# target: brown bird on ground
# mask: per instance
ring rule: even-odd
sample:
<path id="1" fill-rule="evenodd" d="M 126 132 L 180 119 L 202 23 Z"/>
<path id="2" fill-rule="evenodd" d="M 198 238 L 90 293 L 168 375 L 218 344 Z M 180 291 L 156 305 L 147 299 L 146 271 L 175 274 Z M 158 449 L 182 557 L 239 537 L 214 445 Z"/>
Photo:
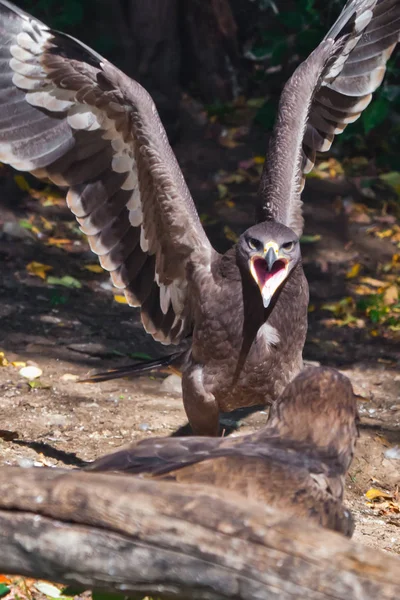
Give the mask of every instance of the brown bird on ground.
<path id="1" fill-rule="evenodd" d="M 115 471 L 172 480 L 178 483 L 207 484 L 237 492 L 252 500 L 256 500 L 313 520 L 326 527 L 351 536 L 354 528 L 351 513 L 342 506 L 345 475 L 351 463 L 357 436 L 358 415 L 355 396 L 349 379 L 333 369 L 316 367 L 303 370 L 290 384 L 271 408 L 267 425 L 257 433 L 231 438 L 186 437 L 182 438 L 151 438 L 132 444 L 94 461 L 86 469 L 92 471 Z"/>
<path id="2" fill-rule="evenodd" d="M 66 200 L 104 268 L 110 272 L 114 285 L 123 290 L 130 305 L 140 307 L 143 326 L 159 342 L 175 345 L 192 333 L 192 343 L 183 367 L 183 402 L 192 428 L 196 434 L 218 435 L 220 411 L 273 402 L 302 367 L 302 354 L 307 328 L 308 287 L 302 268 L 299 241 L 303 226 L 301 198 L 304 176 L 313 166 L 316 151 L 329 149 L 335 135 L 358 118 L 382 80 L 387 60 L 398 40 L 400 27 L 400 2 L 391 0 L 350 0 L 317 49 L 299 66 L 283 90 L 277 119 L 260 184 L 258 223 L 244 232 L 235 246 L 222 256 L 213 249 L 202 227 L 192 199 L 152 101 L 144 89 L 95 52 L 69 36 L 52 30 L 5 0 L 0 0 L 0 161 L 69 189 Z"/>

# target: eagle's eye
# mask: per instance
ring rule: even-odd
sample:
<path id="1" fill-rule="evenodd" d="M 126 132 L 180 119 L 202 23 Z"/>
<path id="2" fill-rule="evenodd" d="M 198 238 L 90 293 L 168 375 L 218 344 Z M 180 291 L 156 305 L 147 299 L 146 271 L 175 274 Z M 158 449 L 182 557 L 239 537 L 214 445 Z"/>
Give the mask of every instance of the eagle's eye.
<path id="1" fill-rule="evenodd" d="M 290 242 L 283 243 L 281 247 L 287 252 L 290 252 L 294 247 L 295 243 L 294 241 L 290 241 Z"/>
<path id="2" fill-rule="evenodd" d="M 254 238 L 249 238 L 248 241 L 247 239 L 249 247 L 253 250 L 260 250 L 262 246 L 262 243 L 258 240 Z"/>

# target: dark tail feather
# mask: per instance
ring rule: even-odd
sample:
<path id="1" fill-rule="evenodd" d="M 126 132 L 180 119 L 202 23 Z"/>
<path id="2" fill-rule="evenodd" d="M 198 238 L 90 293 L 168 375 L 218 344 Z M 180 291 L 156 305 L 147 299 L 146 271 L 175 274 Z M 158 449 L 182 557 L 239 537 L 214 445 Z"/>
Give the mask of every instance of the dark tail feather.
<path id="1" fill-rule="evenodd" d="M 121 367 L 104 371 L 95 372 L 77 381 L 81 383 L 90 383 L 101 382 L 121 378 L 127 376 L 137 377 L 145 372 L 164 367 L 174 367 L 178 369 L 181 367 L 186 351 L 184 352 L 174 353 L 174 354 L 156 359 L 142 362 L 137 364 L 128 365 Z"/>

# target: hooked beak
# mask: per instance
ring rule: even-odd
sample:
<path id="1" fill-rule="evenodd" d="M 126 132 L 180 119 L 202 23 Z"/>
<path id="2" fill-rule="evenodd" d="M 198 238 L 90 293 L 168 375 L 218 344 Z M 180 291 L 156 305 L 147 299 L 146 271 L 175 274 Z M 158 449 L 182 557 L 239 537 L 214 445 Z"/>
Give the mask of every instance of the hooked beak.
<path id="1" fill-rule="evenodd" d="M 270 247 L 267 252 L 265 259 L 267 266 L 269 272 L 271 272 L 274 264 L 277 260 L 277 256 L 276 252 L 273 247 Z"/>
<path id="2" fill-rule="evenodd" d="M 287 277 L 289 262 L 286 257 L 281 257 L 278 245 L 274 242 L 269 242 L 265 247 L 263 253 L 253 255 L 250 260 L 250 271 L 260 290 L 262 296 L 264 308 L 268 308 L 273 296 L 279 287 Z"/>

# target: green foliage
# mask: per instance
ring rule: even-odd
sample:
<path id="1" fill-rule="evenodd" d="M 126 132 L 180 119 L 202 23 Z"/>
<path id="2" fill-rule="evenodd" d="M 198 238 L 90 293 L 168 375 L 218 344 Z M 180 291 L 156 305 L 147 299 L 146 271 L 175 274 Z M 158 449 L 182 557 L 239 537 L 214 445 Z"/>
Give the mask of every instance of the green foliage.
<path id="1" fill-rule="evenodd" d="M 84 13 L 83 0 L 68 0 L 68 2 L 59 2 L 59 0 L 25 0 L 20 3 L 23 8 L 49 24 L 54 28 L 61 30 L 66 30 L 72 27 L 82 26 Z"/>
<path id="2" fill-rule="evenodd" d="M 263 106 L 259 109 L 255 118 L 255 122 L 263 128 L 267 130 L 272 130 L 275 121 L 277 108 L 277 102 L 271 99 L 266 101 Z"/>
<path id="3" fill-rule="evenodd" d="M 218 119 L 222 119 L 231 114 L 236 110 L 231 103 L 223 103 L 220 102 L 208 105 L 205 105 L 205 109 L 209 118 L 214 116 L 218 118 Z"/>
<path id="4" fill-rule="evenodd" d="M 109 21 L 110 17 L 107 8 L 108 3 L 97 0 L 70 0 L 63 2 L 56 0 L 19 0 L 18 5 L 29 13 L 40 19 L 54 29 L 67 33 L 88 44 L 99 52 L 113 59 L 113 54 L 118 55 L 115 37 L 109 27 Z"/>
<path id="5" fill-rule="evenodd" d="M 384 122 L 387 117 L 389 113 L 390 107 L 390 103 L 382 94 L 376 98 L 363 113 L 361 118 L 364 130 L 366 134 L 379 125 Z"/>
<path id="6" fill-rule="evenodd" d="M 127 596 L 123 594 L 122 594 L 107 592 L 94 591 L 93 593 L 92 591 L 92 596 L 93 600 L 125 600 L 123 599 Z"/>
<path id="7" fill-rule="evenodd" d="M 6 585 L 4 584 L 0 584 L 0 598 L 6 595 L 10 592 L 10 588 Z"/>
<path id="8" fill-rule="evenodd" d="M 384 302 L 384 294 L 375 294 L 364 297 L 357 302 L 357 309 L 361 315 L 367 317 L 373 325 L 384 325 L 394 331 L 400 331 L 400 318 L 399 314 L 400 308 L 400 302 L 390 307 Z"/>
<path id="9" fill-rule="evenodd" d="M 270 24 L 266 31 L 264 21 L 250 51 L 255 58 L 262 59 L 267 68 L 265 81 L 274 92 L 260 109 L 255 121 L 265 130 L 272 130 L 277 107 L 280 90 L 297 65 L 309 55 L 322 39 L 343 7 L 344 0 L 332 0 L 328 3 L 317 0 L 298 0 L 289 4 L 276 1 L 277 13 L 269 8 Z M 375 94 L 371 103 L 359 120 L 349 126 L 337 139 L 333 148 L 335 154 L 353 156 L 361 153 L 367 156 L 375 156 L 378 168 L 398 170 L 398 157 L 400 153 L 400 80 L 400 70 L 393 59 L 388 63 L 387 74 L 383 84 Z M 276 72 L 267 67 L 280 68 Z"/>

